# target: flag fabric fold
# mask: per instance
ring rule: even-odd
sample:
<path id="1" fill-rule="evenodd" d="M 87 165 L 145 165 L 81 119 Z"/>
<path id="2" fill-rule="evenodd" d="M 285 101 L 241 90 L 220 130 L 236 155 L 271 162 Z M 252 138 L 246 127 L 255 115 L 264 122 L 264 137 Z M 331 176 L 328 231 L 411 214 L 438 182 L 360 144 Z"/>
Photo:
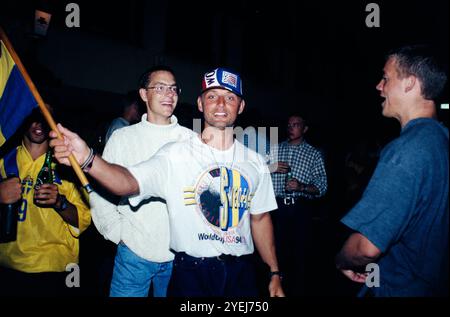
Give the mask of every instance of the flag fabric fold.
<path id="1" fill-rule="evenodd" d="M 2 40 L 0 38 L 0 146 L 15 133 L 25 119 L 38 104 L 21 73 Z"/>

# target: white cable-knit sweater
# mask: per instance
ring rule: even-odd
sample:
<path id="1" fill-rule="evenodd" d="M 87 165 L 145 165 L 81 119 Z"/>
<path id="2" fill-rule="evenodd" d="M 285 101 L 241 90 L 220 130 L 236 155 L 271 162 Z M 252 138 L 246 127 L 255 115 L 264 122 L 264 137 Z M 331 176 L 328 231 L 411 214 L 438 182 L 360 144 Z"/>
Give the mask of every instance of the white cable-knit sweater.
<path id="1" fill-rule="evenodd" d="M 122 199 L 118 206 L 113 204 L 95 192 L 90 195 L 92 218 L 98 231 L 107 239 L 117 244 L 122 240 L 134 253 L 147 260 L 154 262 L 164 262 L 172 260 L 174 256 L 169 249 L 170 236 L 169 229 L 169 220 L 166 205 L 159 201 L 151 201 L 142 205 L 137 209 L 131 209 L 127 199 Z M 176 116 L 171 116 L 171 125 L 156 125 L 147 121 L 147 115 L 143 114 L 141 122 L 137 124 L 122 128 L 114 132 L 105 147 L 102 157 L 109 162 L 114 163 L 128 167 L 146 160 L 155 154 L 164 144 L 190 138 L 194 132 L 179 125 Z"/>

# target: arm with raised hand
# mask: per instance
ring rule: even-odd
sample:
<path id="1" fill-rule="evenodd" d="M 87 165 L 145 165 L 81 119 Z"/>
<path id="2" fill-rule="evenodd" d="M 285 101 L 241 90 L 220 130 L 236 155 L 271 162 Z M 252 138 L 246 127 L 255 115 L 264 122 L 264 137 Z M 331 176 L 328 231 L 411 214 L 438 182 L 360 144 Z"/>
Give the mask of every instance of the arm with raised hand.
<path id="1" fill-rule="evenodd" d="M 92 166 L 89 170 L 89 175 L 95 179 L 111 193 L 122 196 L 127 196 L 139 193 L 139 186 L 136 180 L 127 169 L 119 165 L 109 163 L 102 159 L 99 155 L 95 155 Z M 57 126 L 59 130 L 63 135 L 63 139 L 57 139 L 57 134 L 53 131 L 49 132 L 52 139 L 49 144 L 54 150 L 55 157 L 59 163 L 70 166 L 70 162 L 68 158 L 73 153 L 79 164 L 83 163 L 89 158 L 90 149 L 83 139 L 82 139 L 75 133 L 59 124 Z"/>

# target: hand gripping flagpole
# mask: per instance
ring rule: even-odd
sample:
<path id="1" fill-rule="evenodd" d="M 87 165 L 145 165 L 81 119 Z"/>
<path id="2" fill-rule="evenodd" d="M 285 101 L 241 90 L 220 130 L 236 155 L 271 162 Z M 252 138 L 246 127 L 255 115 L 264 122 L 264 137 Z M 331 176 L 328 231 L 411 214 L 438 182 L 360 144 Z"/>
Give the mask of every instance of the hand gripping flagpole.
<path id="1" fill-rule="evenodd" d="M 36 100 L 41 111 L 49 125 L 51 129 L 55 131 L 57 134 L 58 139 L 63 139 L 63 136 L 57 128 L 56 124 L 51 114 L 47 108 L 37 89 L 31 79 L 23 65 L 6 35 L 2 28 L 0 26 L 0 38 L 3 42 L 8 51 L 18 68 L 31 92 Z M 73 154 L 68 157 L 71 165 L 83 186 L 88 193 L 93 191 L 92 187 L 86 177 L 84 173 L 81 169 Z"/>

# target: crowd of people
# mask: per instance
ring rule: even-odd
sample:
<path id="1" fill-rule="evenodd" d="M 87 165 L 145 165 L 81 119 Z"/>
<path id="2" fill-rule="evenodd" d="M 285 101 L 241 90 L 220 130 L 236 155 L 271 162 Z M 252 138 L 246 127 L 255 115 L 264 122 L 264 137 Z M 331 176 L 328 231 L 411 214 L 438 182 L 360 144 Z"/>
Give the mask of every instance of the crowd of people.
<path id="1" fill-rule="evenodd" d="M 0 204 L 20 202 L 16 241 L 0 243 L 0 295 L 22 294 L 26 291 L 28 295 L 74 294 L 75 290 L 67 286 L 67 266 L 78 263 L 79 237 L 92 221 L 99 235 L 117 246 L 107 295 L 114 297 L 175 297 L 210 296 L 245 297 L 268 296 L 275 297 L 311 295 L 313 286 L 321 281 L 313 276 L 320 273 L 317 261 L 329 258 L 317 254 L 334 252 L 332 247 L 320 249 L 313 219 L 317 213 L 317 203 L 326 197 L 329 187 L 326 154 L 307 142 L 307 132 L 314 128 L 304 113 L 293 113 L 286 117 L 287 139 L 278 144 L 272 144 L 266 157 L 240 143 L 234 136 L 235 121 L 245 110 L 246 102 L 241 75 L 232 70 L 219 67 L 203 74 L 196 106 L 203 116 L 203 129 L 198 133 L 180 125 L 175 114 L 181 88 L 171 67 L 158 65 L 148 70 L 141 76 L 136 94 L 147 107 L 138 123 L 138 98 L 126 98 L 123 115 L 111 124 L 103 154 L 97 153 L 76 133 L 59 124 L 62 139 L 49 129 L 41 116 L 35 114 L 24 124 L 23 143 L 1 159 Z M 448 290 L 448 129 L 436 119 L 436 100 L 443 91 L 447 76 L 425 46 L 406 46 L 388 54 L 381 82 L 376 87 L 383 99 L 382 116 L 398 120 L 401 126 L 401 134 L 374 156 L 352 154 L 347 157 L 345 168 L 351 171 L 345 196 L 349 196 L 346 214 L 340 222 L 349 232 L 337 255 L 325 265 L 363 287 L 357 295 L 362 297 L 413 296 L 446 296 Z M 69 170 L 71 153 L 96 184 L 89 197 L 68 177 L 59 173 L 59 169 Z M 53 153 L 53 183 L 35 186 L 50 146 Z M 366 268 L 375 264 L 379 269 L 376 277 Z"/>

